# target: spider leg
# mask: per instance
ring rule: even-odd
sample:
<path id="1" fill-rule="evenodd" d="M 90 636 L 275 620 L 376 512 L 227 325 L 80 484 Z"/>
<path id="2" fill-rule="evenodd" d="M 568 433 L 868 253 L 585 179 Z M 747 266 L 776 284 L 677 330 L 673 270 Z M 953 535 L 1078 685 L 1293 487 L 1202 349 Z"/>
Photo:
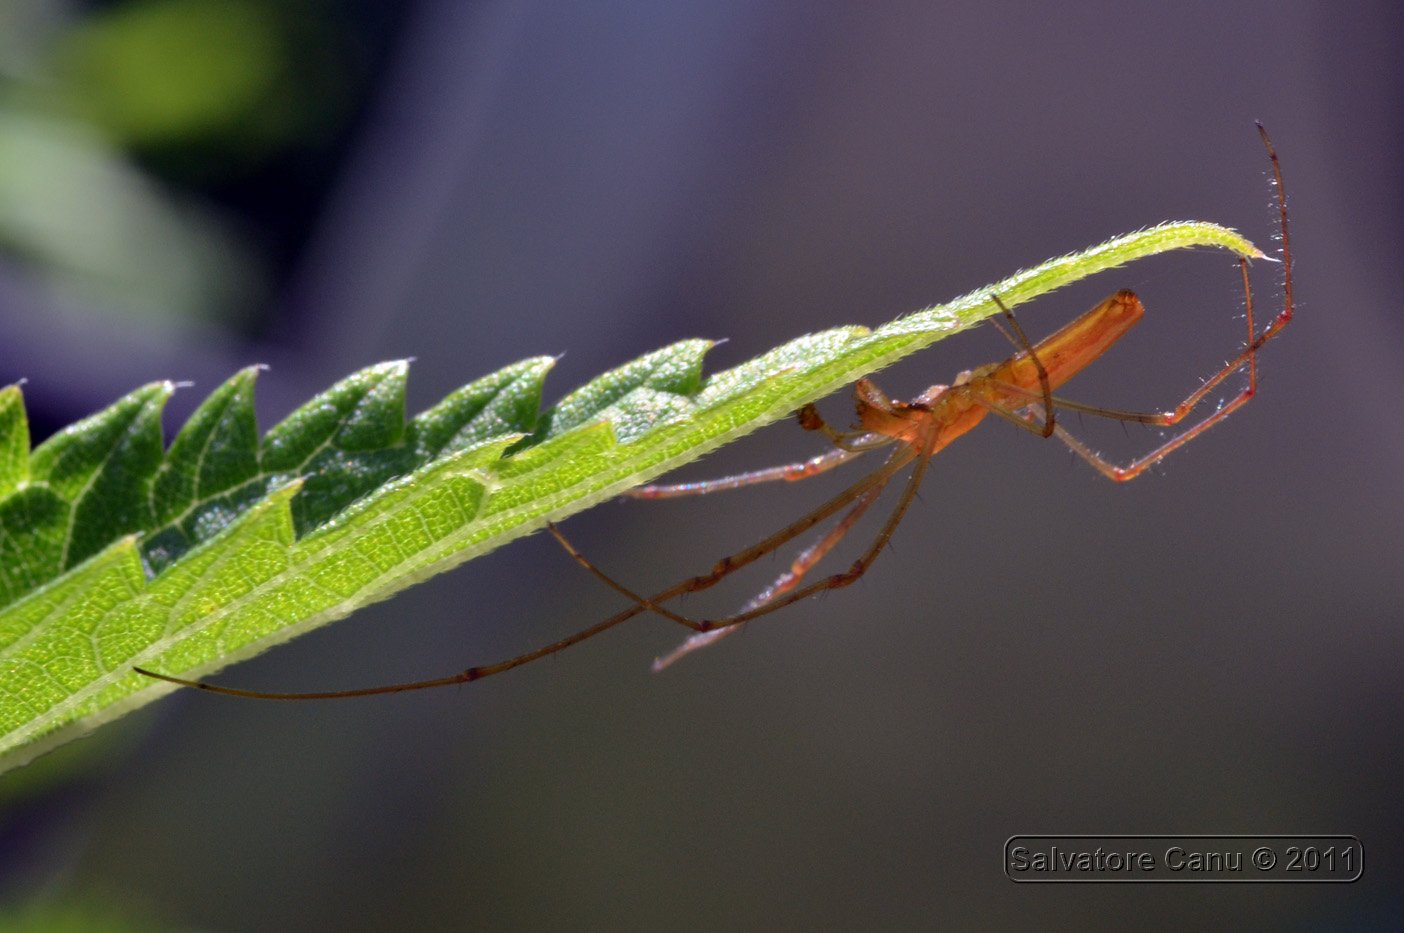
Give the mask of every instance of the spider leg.
<path id="1" fill-rule="evenodd" d="M 796 556 L 789 568 L 768 586 L 745 604 L 739 611 L 744 613 L 765 606 L 777 597 L 789 592 L 802 583 L 805 577 L 845 536 L 880 495 L 884 487 L 877 487 L 859 497 L 852 509 L 831 529 Z M 707 646 L 740 629 L 739 625 L 694 633 L 672 652 L 655 659 L 651 668 L 655 673 L 661 671 L 689 653 Z"/>
<path id="2" fill-rule="evenodd" d="M 913 458 L 908 449 L 904 448 L 895 452 L 886 464 L 861 479 L 813 511 L 749 547 L 719 560 L 708 573 L 689 578 L 646 599 L 626 591 L 635 604 L 610 617 L 549 644 L 496 663 L 472 667 L 444 677 L 348 690 L 292 692 L 250 690 L 224 686 L 134 667 L 135 672 L 154 679 L 222 695 L 254 699 L 291 700 L 338 699 L 415 691 L 471 682 L 507 671 L 558 652 L 604 632 L 666 601 L 710 587 L 734 572 L 782 546 L 838 512 L 873 489 L 882 487 Z M 682 619 L 684 625 L 701 630 L 697 624 Z"/>
<path id="3" fill-rule="evenodd" d="M 1180 423 L 1226 378 L 1246 365 L 1248 369 L 1248 382 L 1238 394 L 1194 425 L 1169 438 L 1150 451 L 1126 464 L 1115 464 L 1098 454 L 1060 425 L 1054 425 L 1053 434 L 1075 453 L 1108 479 L 1118 482 L 1128 481 L 1139 476 L 1153 465 L 1187 444 L 1249 402 L 1257 392 L 1256 352 L 1279 331 L 1286 320 L 1290 320 L 1290 307 L 1260 334 L 1256 332 L 1253 314 L 1253 299 L 1246 260 L 1239 260 L 1244 287 L 1248 336 L 1243 350 L 1173 409 L 1165 412 L 1135 412 L 1089 405 L 1059 398 L 1053 400 L 1058 407 L 1121 421 L 1170 426 Z M 1015 411 L 978 397 L 977 402 L 1006 420 L 1034 433 L 1043 433 L 1043 427 L 1029 410 Z M 1035 394 L 1002 384 L 1004 391 L 1029 396 L 1031 403 L 1037 398 Z"/>
<path id="4" fill-rule="evenodd" d="M 697 626 L 702 631 L 732 627 L 762 616 L 826 590 L 846 587 L 861 578 L 876 560 L 888 543 L 914 499 L 936 446 L 941 425 L 935 418 L 930 418 L 922 427 L 918 444 L 904 448 L 901 458 L 895 454 L 888 464 L 899 463 L 904 464 L 914 458 L 917 462 L 894 508 L 866 550 L 845 570 L 779 595 L 763 605 L 719 619 L 697 621 Z"/>
<path id="5" fill-rule="evenodd" d="M 653 484 L 634 488 L 624 493 L 628 497 L 640 499 L 662 499 L 715 493 L 773 481 L 799 481 L 831 470 L 861 455 L 862 450 L 836 448 L 807 460 L 703 481 L 674 484 Z"/>
<path id="6" fill-rule="evenodd" d="M 991 297 L 1012 329 L 1012 335 L 998 328 L 1007 339 L 1022 351 L 1028 354 L 1036 369 L 1041 390 L 1040 395 L 1044 404 L 1044 419 L 1038 430 L 1044 438 L 1053 435 L 1056 417 L 1049 374 L 1013 313 L 996 294 L 991 293 Z"/>

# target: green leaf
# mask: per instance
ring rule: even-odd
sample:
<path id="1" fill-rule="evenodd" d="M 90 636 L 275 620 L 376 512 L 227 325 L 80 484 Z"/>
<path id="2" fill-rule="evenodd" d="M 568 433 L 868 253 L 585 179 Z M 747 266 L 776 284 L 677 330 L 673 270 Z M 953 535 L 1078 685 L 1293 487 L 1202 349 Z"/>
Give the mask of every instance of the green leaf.
<path id="1" fill-rule="evenodd" d="M 800 338 L 730 370 L 703 378 L 708 341 L 684 340 L 600 376 L 542 413 L 539 401 L 551 358 L 527 359 L 470 384 L 406 423 L 404 415 L 405 362 L 384 363 L 353 374 L 307 403 L 259 439 L 253 412 L 256 367 L 241 371 L 207 397 L 163 453 L 159 413 L 175 386 L 165 382 L 143 387 L 29 452 L 25 416 L 18 386 L 0 394 L 0 771 L 175 689 L 133 672 L 134 665 L 197 678 L 334 619 L 672 469 L 996 312 L 992 292 L 1012 307 L 1089 275 L 1156 252 L 1211 245 L 1254 258 L 1262 254 L 1235 232 L 1205 223 L 1177 223 L 1141 231 L 1015 275 L 993 286 L 878 328 L 844 327 Z"/>

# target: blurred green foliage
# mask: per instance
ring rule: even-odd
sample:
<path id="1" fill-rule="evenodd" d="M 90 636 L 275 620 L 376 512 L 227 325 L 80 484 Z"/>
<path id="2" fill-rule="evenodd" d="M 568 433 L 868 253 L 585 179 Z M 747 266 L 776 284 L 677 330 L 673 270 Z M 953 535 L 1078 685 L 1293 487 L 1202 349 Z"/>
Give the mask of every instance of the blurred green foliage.
<path id="1" fill-rule="evenodd" d="M 55 72 L 75 116 L 105 130 L 114 141 L 139 146 L 235 131 L 242 126 L 257 126 L 265 104 L 274 100 L 289 53 L 280 40 L 277 21 L 269 10 L 257 4 L 232 0 L 159 0 L 128 5 L 82 23 L 60 39 L 55 54 Z"/>
<path id="2" fill-rule="evenodd" d="M 291 153 L 322 152 L 346 122 L 366 81 L 364 62 L 333 6 L 310 0 L 126 0 L 76 15 L 72 5 L 48 0 L 18 0 L 0 14 L 0 234 L 0 248 L 28 275 L 78 298 L 91 308 L 169 321 L 202 320 L 243 327 L 264 301 L 276 263 L 247 212 L 282 221 L 265 207 L 273 188 L 298 182 L 260 176 Z"/>
<path id="3" fill-rule="evenodd" d="M 133 909 L 130 904 L 102 903 L 90 900 L 78 902 L 53 902 L 42 900 L 0 912 L 0 933 L 152 933 L 175 928 L 154 922 L 147 913 Z"/>

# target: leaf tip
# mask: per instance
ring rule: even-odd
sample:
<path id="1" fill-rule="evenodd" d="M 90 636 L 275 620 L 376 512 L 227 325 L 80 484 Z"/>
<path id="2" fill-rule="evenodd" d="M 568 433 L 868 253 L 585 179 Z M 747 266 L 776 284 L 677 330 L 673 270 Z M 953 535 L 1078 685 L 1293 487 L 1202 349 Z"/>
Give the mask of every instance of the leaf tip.
<path id="1" fill-rule="evenodd" d="M 362 372 L 368 375 L 385 378 L 403 377 L 407 372 L 414 357 L 408 357 L 399 359 L 381 362 L 364 368 Z"/>
<path id="2" fill-rule="evenodd" d="M 283 496 L 290 498 L 298 493 L 303 488 L 306 483 L 307 477 L 303 476 L 296 476 L 291 478 L 286 482 L 279 485 L 270 492 L 270 496 Z"/>

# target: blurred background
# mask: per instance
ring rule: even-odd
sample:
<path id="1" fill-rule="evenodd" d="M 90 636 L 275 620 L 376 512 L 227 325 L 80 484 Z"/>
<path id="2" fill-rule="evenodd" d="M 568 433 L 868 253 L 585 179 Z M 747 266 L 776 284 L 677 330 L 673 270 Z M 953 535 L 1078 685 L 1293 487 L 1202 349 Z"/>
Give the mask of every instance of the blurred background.
<path id="1" fill-rule="evenodd" d="M 1254 118 L 1273 131 L 1291 192 L 1300 317 L 1262 356 L 1262 393 L 1251 406 L 1140 481 L 1116 488 L 1059 448 L 995 422 L 933 462 L 919 502 L 876 569 L 856 587 L 796 606 L 655 677 L 648 662 L 682 638 L 669 622 L 644 620 L 537 665 L 464 689 L 337 703 L 275 704 L 178 694 L 0 781 L 0 926 L 83 929 L 1165 929 L 1397 929 L 1404 919 L 1401 577 L 1401 317 L 1401 8 L 1389 2 L 966 4 L 413 2 L 304 0 L 8 0 L 0 9 L 0 385 L 23 377 L 36 441 L 149 379 L 192 380 L 169 407 L 168 431 L 238 366 L 263 361 L 259 408 L 265 427 L 354 368 L 413 355 L 412 408 L 524 356 L 563 353 L 547 397 L 681 337 L 730 338 L 710 358 L 715 372 L 809 330 L 885 320 L 966 292 L 1049 257 L 1166 219 L 1212 219 L 1274 248 L 1276 217 Z M 436 676 L 545 643 L 617 609 L 621 602 L 536 535 L 222 674 L 224 683 L 310 691 Z M 1035 339 L 1121 286 L 1142 294 L 1147 322 L 1065 394 L 1109 407 L 1165 408 L 1237 351 L 1243 299 L 1232 259 L 1203 251 L 1147 260 L 1020 309 Z M 1002 844 L 1012 833 L 1356 833 L 1365 845 L 1364 879 L 1353 885 L 1014 885 L 1001 873 Z M 865 468 L 838 477 L 690 502 L 604 504 L 565 528 L 596 562 L 642 589 L 669 584 L 804 512 Z M 1009 351 L 983 328 L 943 343 L 879 377 L 900 398 Z M 823 447 L 785 423 L 692 465 L 687 479 L 805 458 Z M 1154 446 L 1155 432 L 1071 420 L 1068 427 L 1119 460 Z M 786 563 L 783 556 L 686 607 L 695 614 L 731 611 Z M 1280 267 L 1256 264 L 1262 309 L 1279 305 Z M 824 404 L 844 422 L 847 397 Z"/>

